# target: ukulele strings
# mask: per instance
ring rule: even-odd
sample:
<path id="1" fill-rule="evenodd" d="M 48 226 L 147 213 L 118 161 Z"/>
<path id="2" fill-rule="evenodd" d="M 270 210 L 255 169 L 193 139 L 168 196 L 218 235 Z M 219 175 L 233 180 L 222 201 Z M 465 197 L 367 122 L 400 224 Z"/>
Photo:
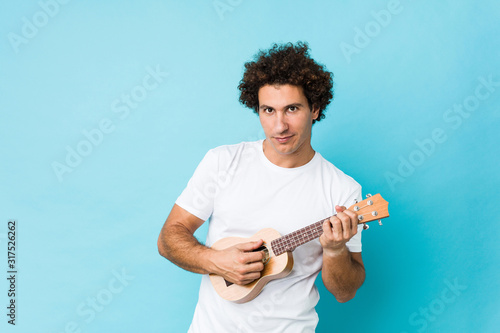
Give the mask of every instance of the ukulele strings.
<path id="1" fill-rule="evenodd" d="M 275 244 L 275 245 L 283 247 L 289 241 L 292 245 L 296 245 L 295 242 L 300 240 L 296 238 L 292 238 L 290 234 L 288 234 L 278 238 L 280 243 L 282 242 L 280 241 L 285 241 L 285 244 Z M 309 236 L 317 237 L 319 232 L 320 235 L 323 232 L 319 229 L 315 231 L 314 227 L 309 230 L 303 232 Z M 312 225 L 318 225 L 318 229 L 321 224 L 330 218 L 326 218 L 317 222 Z M 371 206 L 367 204 L 363 206 L 359 207 L 358 211 L 360 211 L 369 206 Z M 364 213 L 362 214 L 358 214 L 359 217 L 363 217 L 368 214 L 369 216 L 369 213 Z M 269 257 L 274 257 L 275 255 L 274 253 L 270 253 Z M 336 216 L 338 212 L 336 212 L 331 216 Z M 358 221 L 358 223 L 363 223 L 360 221 Z M 285 240 L 285 238 L 289 238 L 287 239 Z"/>
<path id="2" fill-rule="evenodd" d="M 372 206 L 370 205 L 366 204 L 363 206 L 359 207 L 358 211 L 360 211 L 364 209 L 365 207 Z M 364 218 L 365 215 L 370 213 L 364 213 L 362 214 L 358 214 L 358 216 Z M 335 215 L 337 215 L 336 213 Z"/>

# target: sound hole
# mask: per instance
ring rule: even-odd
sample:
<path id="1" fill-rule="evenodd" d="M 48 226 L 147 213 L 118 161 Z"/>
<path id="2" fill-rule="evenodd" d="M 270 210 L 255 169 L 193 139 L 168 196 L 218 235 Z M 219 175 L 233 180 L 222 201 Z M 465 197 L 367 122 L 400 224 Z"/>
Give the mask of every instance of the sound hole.
<path id="1" fill-rule="evenodd" d="M 264 254 L 262 261 L 264 265 L 268 263 L 270 258 L 269 257 L 269 251 L 267 247 L 265 246 L 265 242 L 263 245 L 253 251 L 253 252 L 262 251 Z M 234 284 L 224 279 L 225 283 L 227 287 L 232 286 L 230 285 Z"/>
<path id="2" fill-rule="evenodd" d="M 262 251 L 264 254 L 262 261 L 264 265 L 268 263 L 269 261 L 269 251 L 267 247 L 265 246 L 265 242 L 264 244 L 252 252 Z"/>

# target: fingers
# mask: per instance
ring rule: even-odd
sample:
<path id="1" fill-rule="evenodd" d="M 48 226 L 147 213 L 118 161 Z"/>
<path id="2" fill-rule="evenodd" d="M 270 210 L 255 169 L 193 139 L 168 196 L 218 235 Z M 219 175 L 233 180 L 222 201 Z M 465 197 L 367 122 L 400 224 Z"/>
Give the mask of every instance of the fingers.
<path id="1" fill-rule="evenodd" d="M 235 258 L 234 277 L 234 281 L 236 284 L 243 285 L 250 283 L 257 279 L 261 278 L 261 271 L 263 271 L 264 267 L 262 260 L 264 255 L 262 251 L 253 251 L 262 245 L 262 241 L 261 240 L 254 242 L 250 242 L 237 245 L 236 247 L 239 253 Z M 243 251 L 245 250 L 249 252 Z"/>
<path id="2" fill-rule="evenodd" d="M 260 278 L 261 276 L 260 272 L 250 272 L 252 273 L 248 273 L 242 276 L 234 282 L 237 284 L 240 285 L 245 285 L 250 283 Z"/>
<path id="3" fill-rule="evenodd" d="M 347 207 L 343 206 L 336 205 L 335 208 L 336 211 L 339 212 L 343 212 L 346 208 Z"/>
<path id="4" fill-rule="evenodd" d="M 263 251 L 255 251 L 263 244 L 263 240 L 257 240 L 248 242 L 237 244 L 225 249 L 217 251 L 216 274 L 224 277 L 228 281 L 232 282 L 239 285 L 245 285 L 261 277 L 261 273 L 264 269 L 263 259 L 264 255 Z"/>
<path id="5" fill-rule="evenodd" d="M 335 241 L 339 241 L 342 239 L 343 229 L 341 220 L 335 216 L 331 217 L 325 221 L 324 227 L 324 231 L 328 237 L 328 238 L 333 240 Z"/>
<path id="6" fill-rule="evenodd" d="M 237 245 L 237 248 L 242 251 L 247 252 L 252 251 L 258 248 L 263 244 L 263 240 L 260 239 L 260 240 L 242 243 Z"/>
<path id="7" fill-rule="evenodd" d="M 331 236 L 331 239 L 335 241 L 348 240 L 357 233 L 358 217 L 356 213 L 346 209 L 344 206 L 338 206 L 338 205 L 334 207 L 337 212 L 336 216 L 332 216 L 328 221 L 329 225 L 323 228 L 325 229 L 330 229 L 332 232 L 328 232 L 330 230 L 324 230 L 327 234 L 327 236 Z"/>
<path id="8" fill-rule="evenodd" d="M 258 274 L 258 277 L 260 277 L 260 272 L 264 269 L 264 265 L 261 260 L 260 262 L 255 262 L 247 265 L 246 267 L 248 272 L 254 272 Z"/>
<path id="9" fill-rule="evenodd" d="M 235 271 L 235 273 L 240 275 L 241 276 L 247 276 L 250 274 L 254 273 L 258 274 L 255 276 L 260 277 L 260 273 L 264 268 L 264 264 L 261 262 L 255 262 L 253 263 L 239 266 Z"/>
<path id="10" fill-rule="evenodd" d="M 350 216 L 343 212 L 339 212 L 336 216 L 331 216 L 330 221 L 332 228 L 334 240 L 339 241 L 343 239 L 349 239 L 351 236 L 351 221 Z"/>
<path id="11" fill-rule="evenodd" d="M 350 232 L 351 236 L 356 234 L 357 232 L 358 219 L 358 215 L 354 212 L 347 210 L 345 206 L 342 206 L 336 205 L 335 208 L 336 209 L 338 218 L 341 219 L 342 223 L 342 227 L 344 238 L 346 234 L 345 231 L 346 231 Z M 346 215 L 347 215 L 349 219 L 348 221 L 345 216 Z"/>
<path id="12" fill-rule="evenodd" d="M 264 269 L 264 265 L 262 261 L 264 256 L 263 251 L 254 251 L 257 249 L 264 243 L 261 239 L 256 241 L 249 242 L 238 244 L 236 247 L 239 252 L 238 256 L 235 258 L 237 265 L 236 273 L 239 274 L 239 280 L 248 283 L 260 277 L 260 272 Z"/>
<path id="13" fill-rule="evenodd" d="M 235 272 L 235 282 L 242 285 L 247 284 L 261 277 L 261 272 L 264 268 L 264 264 L 260 261 L 261 262 L 256 262 L 240 266 Z"/>
<path id="14" fill-rule="evenodd" d="M 344 210 L 343 212 L 338 214 L 342 214 L 342 217 L 344 217 L 343 222 L 345 221 L 346 223 L 342 225 L 344 225 L 346 229 L 343 230 L 346 231 L 350 234 L 351 237 L 357 233 L 358 217 L 356 213 L 349 210 Z"/>
<path id="15" fill-rule="evenodd" d="M 351 214 L 351 222 L 352 220 L 351 227 L 351 234 L 353 235 L 357 234 L 358 228 L 358 222 L 359 224 L 358 215 L 356 213 L 352 212 L 350 212 Z"/>
<path id="16" fill-rule="evenodd" d="M 244 265 L 255 263 L 262 262 L 264 255 L 261 250 L 257 252 L 242 252 L 236 259 L 236 260 L 239 264 Z"/>
<path id="17" fill-rule="evenodd" d="M 255 241 L 238 244 L 236 247 L 241 253 L 240 257 L 238 258 L 238 262 L 242 264 L 246 264 L 256 262 L 262 261 L 264 256 L 263 251 L 254 251 L 258 249 L 263 243 L 262 239 L 257 241 Z"/>

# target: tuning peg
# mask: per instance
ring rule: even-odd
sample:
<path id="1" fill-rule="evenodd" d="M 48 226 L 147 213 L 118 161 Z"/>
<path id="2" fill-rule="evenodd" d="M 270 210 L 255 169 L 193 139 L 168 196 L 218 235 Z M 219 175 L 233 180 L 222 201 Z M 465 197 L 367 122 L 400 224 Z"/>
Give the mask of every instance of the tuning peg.
<path id="1" fill-rule="evenodd" d="M 369 192 L 367 195 L 366 193 L 366 198 L 368 198 L 372 196 Z"/>
<path id="2" fill-rule="evenodd" d="M 369 229 L 369 225 L 368 225 L 365 223 L 363 223 L 363 229 L 365 230 Z"/>
<path id="3" fill-rule="evenodd" d="M 358 201 L 357 198 L 356 200 L 355 198 L 354 201 L 357 205 Z"/>
<path id="4" fill-rule="evenodd" d="M 378 220 L 379 225 L 382 226 L 383 225 L 381 220 Z"/>

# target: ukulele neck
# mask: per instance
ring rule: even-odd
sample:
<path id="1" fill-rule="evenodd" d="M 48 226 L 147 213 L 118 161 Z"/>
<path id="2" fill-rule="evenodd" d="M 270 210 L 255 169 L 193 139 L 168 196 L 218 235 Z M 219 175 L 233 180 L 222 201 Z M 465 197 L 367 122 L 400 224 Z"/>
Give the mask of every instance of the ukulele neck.
<path id="1" fill-rule="evenodd" d="M 323 232 L 323 224 L 327 219 L 322 220 L 300 229 L 276 239 L 271 242 L 271 247 L 275 257 L 286 252 L 292 252 L 295 248 L 321 236 Z M 348 210 L 356 212 L 358 216 L 358 224 L 361 223 L 366 227 L 367 227 L 366 223 L 371 221 L 378 220 L 381 225 L 380 219 L 385 218 L 389 216 L 388 207 L 388 202 L 383 199 L 379 193 L 373 196 L 368 194 L 366 199 L 349 207 Z"/>
<path id="2" fill-rule="evenodd" d="M 326 220 L 322 220 L 317 222 L 276 239 L 271 242 L 272 252 L 277 256 L 287 251 L 292 252 L 295 248 L 319 237 L 320 237 L 323 232 L 323 222 Z"/>

